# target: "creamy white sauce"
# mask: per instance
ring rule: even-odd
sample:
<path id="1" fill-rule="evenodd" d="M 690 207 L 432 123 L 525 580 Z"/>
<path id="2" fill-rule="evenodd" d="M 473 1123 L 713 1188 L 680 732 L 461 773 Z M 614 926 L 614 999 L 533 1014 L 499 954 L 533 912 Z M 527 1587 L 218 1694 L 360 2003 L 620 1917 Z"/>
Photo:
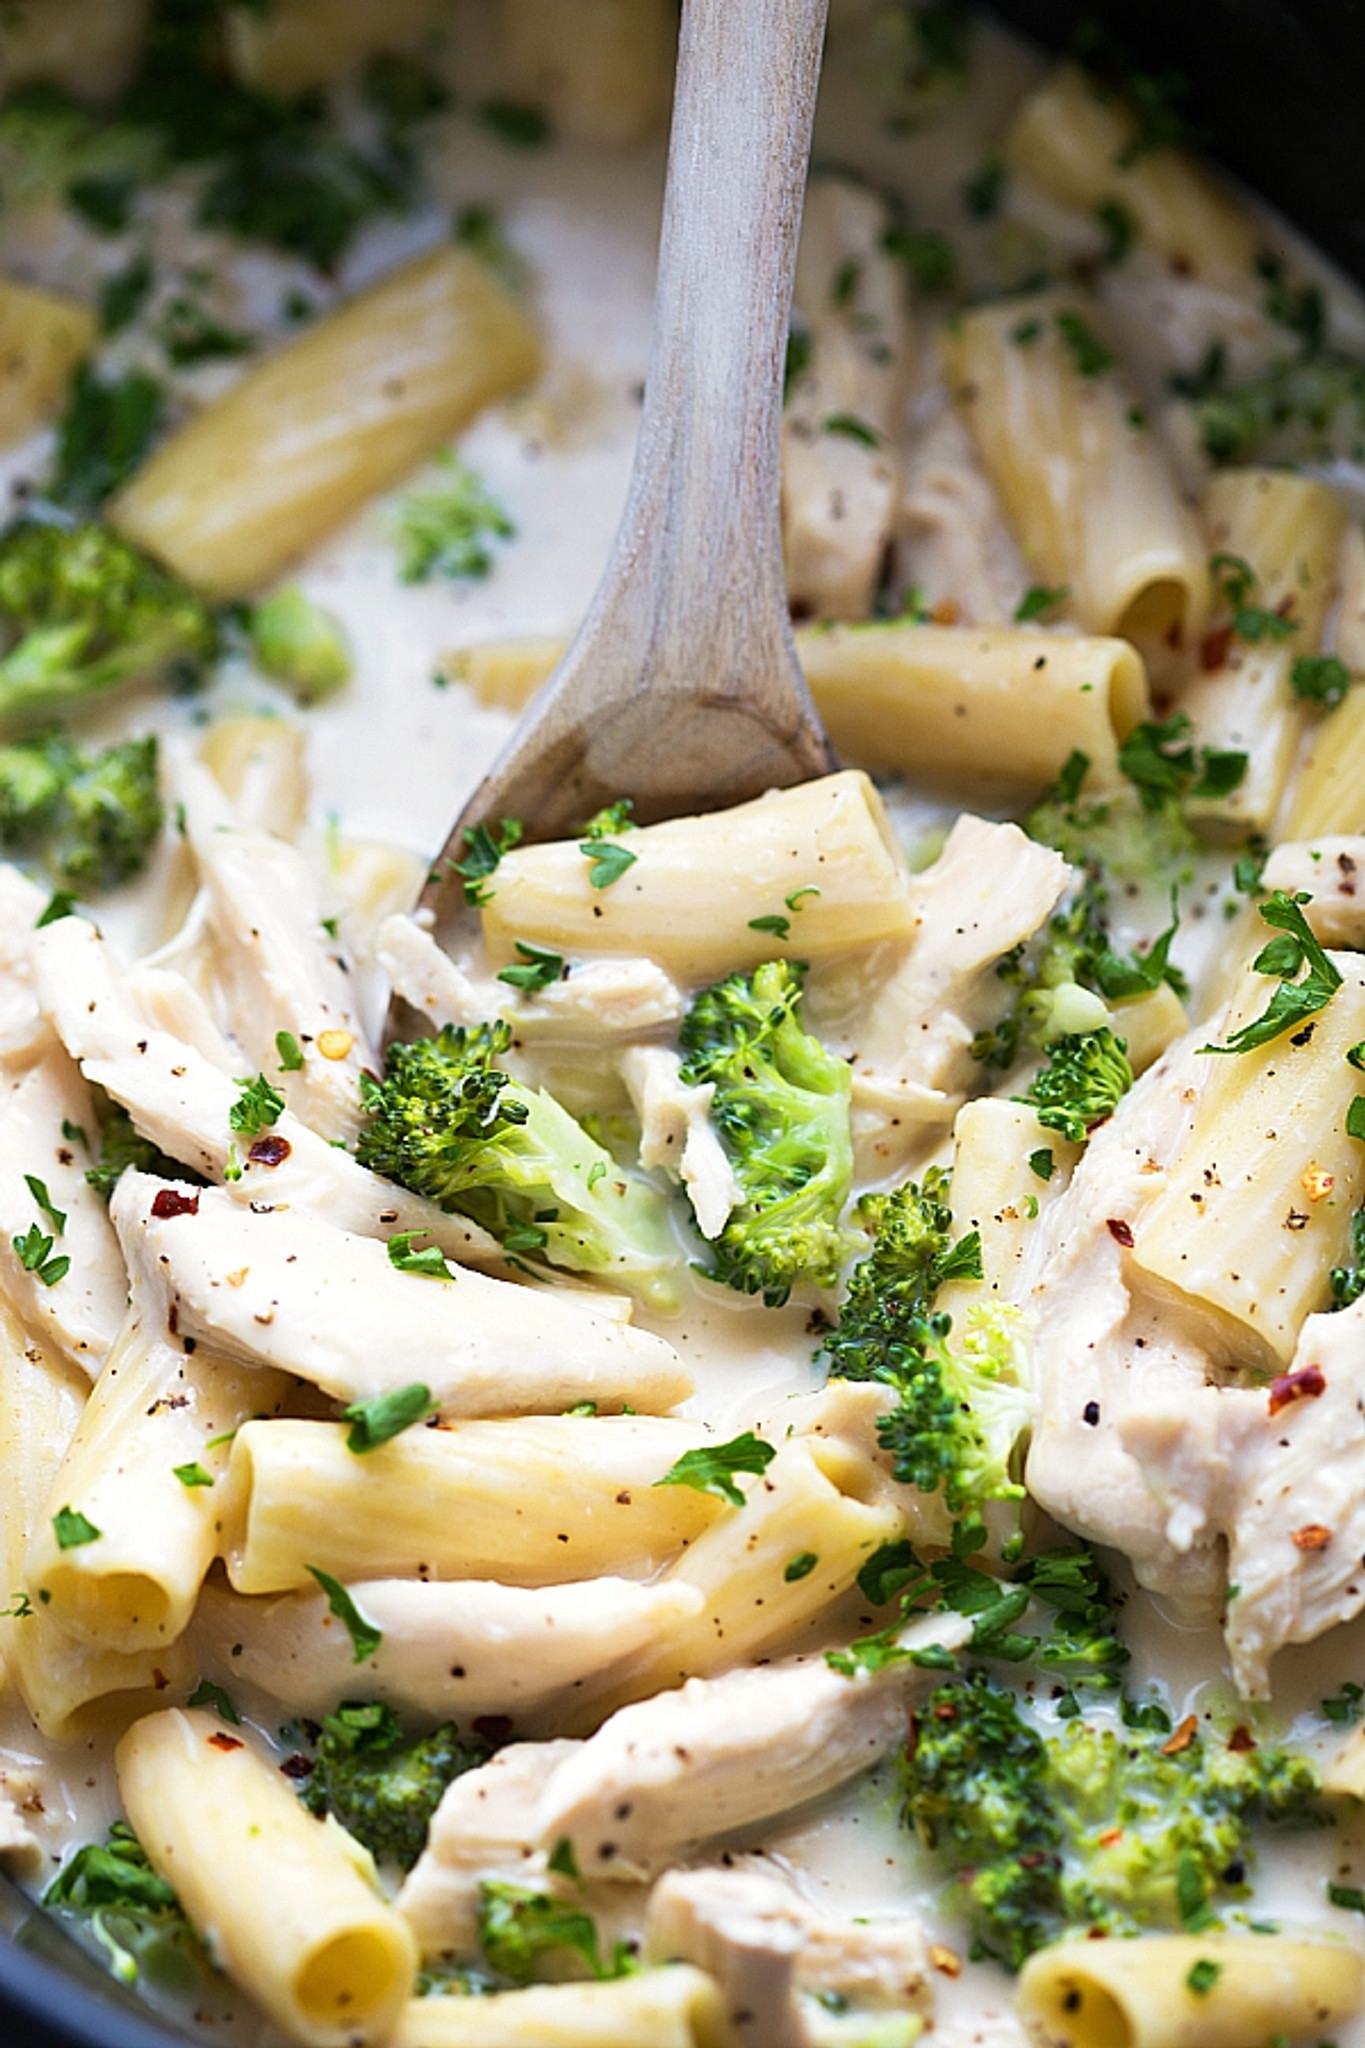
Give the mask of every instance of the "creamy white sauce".
<path id="1" fill-rule="evenodd" d="M 491 202 L 532 271 L 552 367 L 540 393 L 484 415 L 459 444 L 517 526 L 486 581 L 400 589 L 381 505 L 342 528 L 301 567 L 299 581 L 342 621 L 355 655 L 355 680 L 336 700 L 307 714 L 315 832 L 386 840 L 426 856 L 511 731 L 509 715 L 479 706 L 463 686 L 432 681 L 453 651 L 515 634 L 568 635 L 584 611 L 606 557 L 626 490 L 648 350 L 650 300 L 663 168 L 662 144 L 624 153 L 563 148 L 518 155 L 458 112 L 435 123 L 434 203 L 411 221 L 370 228 L 339 281 L 347 289 L 442 235 L 452 205 Z M 876 114 L 878 45 L 861 6 L 839 6 L 819 112 L 816 159 L 848 163 L 912 196 L 917 224 L 962 226 L 951 202 L 1039 61 L 992 24 L 981 30 L 972 95 L 916 136 L 891 137 Z M 888 1772 L 766 1832 L 762 1846 L 817 1899 L 852 1913 L 912 1903 L 923 1911 L 934 1938 L 961 1953 L 963 1931 L 936 1907 L 934 1871 L 895 1820 L 892 1774 Z M 815 1381 L 804 1309 L 771 1312 L 699 1282 L 666 1332 L 699 1379 L 687 1412 L 707 1417 L 725 1437 Z M 117 1812 L 104 1741 L 40 1746 L 13 1698 L 0 1702 L 0 1768 L 41 1780 L 41 1836 L 54 1864 L 68 1842 L 96 1837 Z M 1365 1940 L 1360 1920 L 1324 1904 L 1323 1882 L 1365 1883 L 1365 1824 L 1267 1844 L 1245 1914 Z M 1182 1628 L 1150 1597 L 1130 1589 L 1123 1616 L 1135 1687 L 1162 1682 L 1176 1714 L 1234 1705 L 1216 1630 Z M 1330 1747 L 1314 1705 L 1365 1666 L 1365 1619 L 1277 1659 L 1275 1709 L 1236 1711 L 1258 1734 L 1287 1733 Z M 181 733 L 223 713 L 293 710 L 275 688 L 238 664 L 195 701 L 126 695 L 82 724 L 92 741 L 134 725 Z M 958 1978 L 940 1974 L 938 2039 L 1011 2038 L 1008 1979 L 991 1965 L 967 1965 Z M 84 289 L 95 269 L 117 268 L 108 248 L 52 215 L 8 249 L 13 267 L 44 282 Z M 252 255 L 234 276 L 242 318 L 268 319 L 288 284 L 316 281 L 285 261 Z M 1187 919 L 1176 952 L 1191 971 L 1215 959 L 1225 932 L 1222 884 L 1210 877 L 1202 915 Z M 144 891 L 100 908 L 101 923 L 132 951 L 156 942 L 158 909 Z M 476 95 L 482 16 L 477 7 L 450 63 L 466 104 Z M 942 813 L 908 800 L 897 813 L 913 845 Z M 47 438 L 4 460 L 0 481 L 35 474 Z M 185 227 L 179 247 L 186 262 L 220 257 L 215 238 Z M 270 1741 L 279 1731 L 268 1702 L 244 1694 L 240 1704 Z M 1360 302 L 1344 297 L 1337 318 L 1344 339 L 1365 336 Z M 276 2038 L 244 2015 L 230 2038 L 252 2043 Z M 1343 2048 L 1365 2048 L 1365 2018 L 1336 2030 Z M 185 380 L 201 396 L 232 376 L 230 368 Z"/>

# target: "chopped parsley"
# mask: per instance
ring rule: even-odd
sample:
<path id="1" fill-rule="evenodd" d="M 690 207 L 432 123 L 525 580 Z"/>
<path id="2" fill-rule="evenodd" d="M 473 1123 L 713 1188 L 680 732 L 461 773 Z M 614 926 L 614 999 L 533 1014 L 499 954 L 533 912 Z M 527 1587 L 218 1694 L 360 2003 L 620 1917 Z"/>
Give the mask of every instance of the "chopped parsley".
<path id="1" fill-rule="evenodd" d="M 526 993 L 534 993 L 564 978 L 567 970 L 564 957 L 533 943 L 517 940 L 514 947 L 520 958 L 519 962 L 499 971 L 497 979 Z"/>
<path id="2" fill-rule="evenodd" d="M 683 1485 L 718 1496 L 736 1507 L 745 1506 L 745 1497 L 736 1483 L 735 1475 L 740 1473 L 761 1475 L 776 1456 L 774 1448 L 751 1432 L 746 1432 L 726 1443 L 716 1446 L 702 1446 L 683 1453 L 663 1477 L 653 1483 L 657 1486 Z"/>
<path id="3" fill-rule="evenodd" d="M 1081 315 L 1067 308 L 1054 316 L 1055 327 L 1071 356 L 1077 375 L 1087 379 L 1100 376 L 1115 366 L 1116 359 L 1113 353 Z"/>
<path id="4" fill-rule="evenodd" d="M 483 907 L 491 898 L 491 890 L 486 886 L 488 879 L 496 870 L 505 854 L 519 844 L 523 837 L 523 828 L 519 820 L 504 818 L 494 827 L 482 822 L 464 831 L 465 859 L 450 863 L 452 870 L 462 877 L 466 902 L 473 907 Z"/>
<path id="5" fill-rule="evenodd" d="M 1336 654 L 1303 655 L 1294 660 L 1290 678 L 1293 693 L 1299 700 L 1326 709 L 1335 708 L 1349 692 L 1353 679 L 1350 669 Z"/>
<path id="6" fill-rule="evenodd" d="M 1066 602 L 1070 595 L 1070 586 L 1053 587 L 1034 585 L 1027 590 L 1016 606 L 1013 616 L 1015 623 L 1027 623 L 1046 616 Z"/>
<path id="7" fill-rule="evenodd" d="M 1278 978 L 1278 984 L 1264 1013 L 1239 1028 L 1224 1046 L 1207 1044 L 1199 1049 L 1205 1053 L 1244 1053 L 1260 1047 L 1298 1026 L 1326 1006 L 1343 979 L 1308 924 L 1301 907 L 1310 897 L 1277 890 L 1259 907 L 1260 917 L 1280 934 L 1265 945 L 1252 964 L 1256 972 Z"/>
<path id="8" fill-rule="evenodd" d="M 353 1646 L 353 1662 L 359 1664 L 373 1657 L 382 1643 L 382 1632 L 361 1614 L 347 1589 L 335 1577 L 312 1565 L 304 1566 L 325 1594 L 330 1611 L 346 1628 Z"/>
<path id="9" fill-rule="evenodd" d="M 437 1246 L 433 1245 L 417 1250 L 412 1249 L 414 1237 L 425 1233 L 417 1232 L 396 1233 L 387 1240 L 387 1251 L 390 1262 L 397 1271 L 450 1282 L 454 1277 L 443 1254 Z"/>
<path id="10" fill-rule="evenodd" d="M 415 1382 L 390 1392 L 353 1403 L 342 1409 L 342 1419 L 352 1424 L 347 1437 L 347 1449 L 354 1454 L 362 1455 L 372 1451 L 436 1412 L 438 1404 L 433 1401 L 430 1387 L 423 1383 Z"/>
<path id="11" fill-rule="evenodd" d="M 188 1489 L 206 1488 L 215 1485 L 214 1476 L 198 1461 L 192 1461 L 173 1467 L 173 1474 L 182 1485 Z"/>
<path id="12" fill-rule="evenodd" d="M 246 1136 L 254 1136 L 273 1126 L 285 1109 L 284 1097 L 262 1073 L 253 1080 L 244 1078 L 238 1082 L 243 1092 L 229 1110 L 229 1126 L 234 1132 Z"/>
<path id="13" fill-rule="evenodd" d="M 275 1043 L 280 1062 L 279 1072 L 293 1072 L 302 1071 L 304 1066 L 304 1055 L 298 1041 L 292 1033 L 281 1028 L 275 1035 Z"/>
<path id="14" fill-rule="evenodd" d="M 622 845 L 609 840 L 589 838 L 580 844 L 579 850 L 589 861 L 591 871 L 589 877 L 590 886 L 596 890 L 604 890 L 616 882 L 639 857 Z"/>
<path id="15" fill-rule="evenodd" d="M 241 1726 L 241 1717 L 229 1695 L 224 1688 L 206 1679 L 201 1679 L 187 1699 L 186 1704 L 189 1708 L 212 1708 L 228 1725 Z"/>
<path id="16" fill-rule="evenodd" d="M 67 1505 L 61 1508 L 52 1519 L 54 1532 L 58 1546 L 63 1551 L 86 1546 L 100 1539 L 102 1532 L 81 1512 Z"/>
<path id="17" fill-rule="evenodd" d="M 852 413 L 838 412 L 827 416 L 821 423 L 821 432 L 852 440 L 874 451 L 882 446 L 882 436 L 869 423 Z"/>

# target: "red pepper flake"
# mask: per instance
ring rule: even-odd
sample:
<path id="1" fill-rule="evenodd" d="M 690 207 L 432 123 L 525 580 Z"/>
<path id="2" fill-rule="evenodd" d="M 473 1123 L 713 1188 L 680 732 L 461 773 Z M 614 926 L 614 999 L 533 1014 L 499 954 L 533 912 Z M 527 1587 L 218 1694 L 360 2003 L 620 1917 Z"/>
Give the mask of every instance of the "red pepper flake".
<path id="1" fill-rule="evenodd" d="M 1173 1733 L 1161 1747 L 1161 1753 L 1167 1755 L 1179 1754 L 1186 1750 L 1194 1740 L 1198 1727 L 1197 1716 L 1189 1713 L 1177 1726 Z"/>
<path id="2" fill-rule="evenodd" d="M 225 1752 L 231 1752 L 244 1748 L 244 1743 L 240 1740 L 222 1732 L 215 1732 L 207 1738 L 208 1745 Z"/>
<path id="3" fill-rule="evenodd" d="M 295 1753 L 284 1760 L 279 1767 L 281 1774 L 292 1780 L 299 1780 L 309 1777 L 314 1769 L 314 1762 L 302 1753 Z"/>
<path id="4" fill-rule="evenodd" d="M 199 1195 L 197 1191 L 187 1194 L 173 1187 L 166 1187 L 158 1191 L 152 1202 L 151 1213 L 156 1220 L 168 1220 L 185 1214 L 197 1214 L 199 1206 Z"/>
<path id="5" fill-rule="evenodd" d="M 1205 673 L 1212 673 L 1225 665 L 1231 649 L 1233 632 L 1231 625 L 1212 630 L 1204 636 L 1200 649 L 1200 659 L 1201 667 Z"/>
<path id="6" fill-rule="evenodd" d="M 249 1162 L 256 1165 L 272 1168 L 278 1167 L 288 1159 L 292 1149 L 288 1140 L 279 1135 L 268 1134 L 257 1139 L 251 1146 L 248 1153 Z"/>
<path id="7" fill-rule="evenodd" d="M 961 1957 L 953 1950 L 943 1945 L 934 1943 L 928 1947 L 928 1959 L 932 1967 L 949 1978 L 958 1978 L 961 1974 L 963 1966 Z"/>
<path id="8" fill-rule="evenodd" d="M 1115 1827 L 1102 1834 L 1097 1838 L 1098 1846 L 1106 1848 L 1114 1845 L 1123 1838 L 1124 1830 L 1120 1827 Z"/>
<path id="9" fill-rule="evenodd" d="M 1132 1248 L 1134 1244 L 1134 1236 L 1130 1225 L 1122 1218 L 1109 1218 L 1107 1222 L 1107 1227 L 1111 1235 L 1118 1244 L 1125 1248 Z"/>
<path id="10" fill-rule="evenodd" d="M 1331 1532 L 1326 1526 L 1318 1524 L 1308 1524 L 1292 1533 L 1292 1542 L 1299 1551 L 1310 1552 L 1323 1550 L 1330 1544 Z"/>
<path id="11" fill-rule="evenodd" d="M 1300 1399 L 1320 1397 L 1326 1390 L 1325 1376 L 1316 1364 L 1278 1376 L 1272 1382 L 1269 1395 L 1268 1413 L 1273 1417 L 1285 1407 Z"/>
<path id="12" fill-rule="evenodd" d="M 1231 1752 L 1240 1754 L 1255 1750 L 1257 1745 L 1249 1730 L 1243 1725 L 1239 1724 L 1230 1734 L 1226 1747 Z"/>

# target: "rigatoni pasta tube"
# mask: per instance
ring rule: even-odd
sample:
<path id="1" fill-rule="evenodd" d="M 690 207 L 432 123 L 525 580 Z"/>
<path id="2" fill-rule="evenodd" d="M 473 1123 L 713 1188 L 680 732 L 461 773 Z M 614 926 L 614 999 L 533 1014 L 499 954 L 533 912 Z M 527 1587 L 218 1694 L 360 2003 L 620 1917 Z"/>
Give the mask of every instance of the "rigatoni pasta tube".
<path id="1" fill-rule="evenodd" d="M 411 1930 L 380 1892 L 369 1854 L 330 1818 L 321 1823 L 305 1809 L 276 1769 L 208 1712 L 172 1709 L 143 1718 L 128 1730 L 115 1751 L 119 1790 L 127 1817 L 157 1872 L 173 1887 L 189 1920 L 226 1972 L 292 2038 L 315 2048 L 343 2048 L 387 2042 L 414 1984 L 418 1953 Z"/>
<path id="2" fill-rule="evenodd" d="M 1027 1960 L 1018 1982 L 1015 2007 L 1028 2029 L 1051 2048 L 1245 2048 L 1252 2042 L 1312 2039 L 1358 2011 L 1365 1991 L 1365 1960 L 1346 1944 L 1296 1939 L 1286 1935 L 1169 1935 L 1127 1940 L 1071 1940 L 1042 1950 Z"/>
<path id="3" fill-rule="evenodd" d="M 1357 833 L 1365 831 L 1365 690 L 1357 685 L 1335 709 L 1313 722 L 1295 780 L 1292 784 L 1281 837 L 1292 840 L 1312 839 L 1326 833 Z"/>
<path id="4" fill-rule="evenodd" d="M 223 1516 L 228 1573 L 237 1591 L 255 1594 L 311 1585 L 310 1564 L 341 1578 L 493 1579 L 520 1586 L 543 1586 L 620 1571 L 644 1577 L 672 1559 L 725 1511 L 719 1499 L 690 1488 L 656 1484 L 682 1454 L 709 1441 L 705 1432 L 686 1422 L 659 1418 L 558 1415 L 414 1428 L 362 1456 L 348 1450 L 346 1426 L 307 1420 L 247 1423 L 234 1440 Z"/>
<path id="5" fill-rule="evenodd" d="M 1190 156 L 1174 148 L 1135 150 L 1127 161 L 1137 129 L 1136 115 L 1115 94 L 1105 93 L 1077 67 L 1065 64 L 1045 78 L 1020 104 L 1003 138 L 1002 155 L 1011 170 L 1062 206 L 1092 215 L 1104 202 L 1118 202 L 1132 219 L 1138 240 L 1185 275 L 1251 293 L 1256 284 L 1254 265 L 1261 238 L 1251 215 L 1220 188 Z"/>
<path id="6" fill-rule="evenodd" d="M 546 1984 L 479 1998 L 444 1997 L 413 1999 L 404 2010 L 392 2048 L 486 2048 L 494 2040 L 503 2048 L 695 2048 L 696 2043 L 722 2039 L 724 2020 L 722 1997 L 714 1980 L 688 1963 L 675 1963 L 610 1982 Z"/>
<path id="7" fill-rule="evenodd" d="M 1089 762 L 1087 791 L 1120 787 L 1117 746 L 1150 711 L 1144 664 L 1132 646 L 1117 638 L 1050 634 L 1022 629 L 971 629 L 893 622 L 807 628 L 796 636 L 800 659 L 832 743 L 841 755 L 868 769 L 906 774 L 972 799 L 1031 799 L 1056 780 L 1072 751 L 1084 752 Z"/>
<path id="8" fill-rule="evenodd" d="M 952 1232 L 955 1240 L 974 1230 L 980 1233 L 982 1280 L 948 1281 L 934 1302 L 953 1318 L 955 1326 L 978 1304 L 1020 1300 L 1025 1257 L 1040 1214 L 1065 1190 L 1082 1149 L 1042 1126 L 1031 1106 L 984 1096 L 962 1106 L 954 1123 L 954 1156 L 951 1187 Z"/>
<path id="9" fill-rule="evenodd" d="M 111 1694 L 163 1690 L 190 1677 L 183 1644 L 132 1655 L 79 1642 L 64 1630 L 40 1601 L 20 1602 L 27 1550 L 46 1510 L 56 1469 L 80 1418 L 88 1390 L 84 1381 L 67 1365 L 48 1357 L 28 1338 L 6 1304 L 0 1302 L 0 1575 L 11 1612 L 0 1621 L 0 1659 L 40 1732 L 62 1741 L 76 1734 L 81 1709 Z"/>
<path id="10" fill-rule="evenodd" d="M 789 1642 L 811 1618 L 849 1589 L 863 1563 L 880 1544 L 905 1533 L 904 1513 L 885 1499 L 880 1473 L 844 1439 L 800 1437 L 784 1442 L 763 1474 L 748 1488 L 744 1508 L 733 1508 L 696 1540 L 658 1583 L 698 1587 L 707 1603 L 699 1616 L 670 1632 L 653 1659 L 631 1675 L 608 1703 L 613 1706 L 757 1657 Z M 603 1702 L 593 1702 L 593 1724 L 602 1716 Z"/>
<path id="11" fill-rule="evenodd" d="M 906 864 L 879 796 L 864 773 L 844 771 L 713 814 L 675 819 L 627 833 L 621 842 L 634 860 L 607 888 L 592 886 L 596 866 L 573 840 L 518 848 L 504 857 L 487 886 L 482 928 L 489 948 L 499 961 L 512 958 L 516 940 L 551 944 L 566 954 L 587 951 L 649 956 L 682 980 L 706 981 L 784 954 L 809 961 L 912 932 L 915 922 Z M 753 929 L 753 919 L 788 919 L 787 934 Z"/>
<path id="12" fill-rule="evenodd" d="M 7 449 L 31 435 L 60 405 L 74 367 L 92 348 L 97 330 L 94 315 L 77 303 L 9 278 L 0 278 L 0 449 Z"/>
<path id="13" fill-rule="evenodd" d="M 1365 1196 L 1365 1147 L 1346 1131 L 1346 1118 L 1359 1084 L 1346 1053 L 1365 1036 L 1365 958 L 1346 952 L 1328 955 L 1344 979 L 1334 995 L 1304 1026 L 1245 1052 L 1207 1053 L 1207 1070 L 1189 1127 L 1150 1202 L 1133 1222 L 1128 1261 L 1158 1295 L 1171 1296 L 1202 1322 L 1217 1350 L 1238 1363 L 1251 1358 L 1277 1369 L 1289 1363 L 1305 1317 L 1328 1306 L 1330 1269 L 1346 1261 L 1352 1214 Z M 1221 1044 L 1264 1012 L 1277 981 L 1247 968 L 1215 1038 Z"/>
<path id="14" fill-rule="evenodd" d="M 432 18 L 438 0 L 387 0 L 381 9 L 370 0 L 272 0 L 269 7 L 235 5 L 225 10 L 223 24 L 230 67 L 242 82 L 265 93 L 289 96 L 342 80 L 358 70 L 370 57 L 410 44 Z"/>
<path id="15" fill-rule="evenodd" d="M 219 1493 L 214 1481 L 228 1454 L 212 1441 L 231 1433 L 247 1418 L 276 1406 L 290 1383 L 281 1376 L 221 1361 L 201 1347 L 186 1353 L 148 1328 L 149 1317 L 135 1305 L 116 1340 L 52 1482 L 49 1500 L 29 1546 L 27 1580 L 52 1616 L 78 1640 L 123 1651 L 158 1648 L 177 1639 L 188 1624 L 204 1577 L 219 1548 Z M 74 1511 L 95 1534 L 70 1541 L 66 1517 Z"/>
<path id="16" fill-rule="evenodd" d="M 1202 505 L 1213 555 L 1234 558 L 1219 566 L 1222 579 L 1230 582 L 1229 625 L 1214 628 L 1204 644 L 1204 667 L 1181 699 L 1181 707 L 1192 719 L 1201 743 L 1213 749 L 1245 753 L 1248 765 L 1236 787 L 1222 797 L 1191 799 L 1190 814 L 1261 830 L 1275 818 L 1308 713 L 1293 691 L 1291 676 L 1296 659 L 1318 652 L 1326 609 L 1336 590 L 1336 573 L 1346 514 L 1339 495 L 1316 480 L 1277 470 L 1251 469 L 1221 471 L 1210 483 Z M 1239 611 L 1246 606 L 1284 623 L 1251 639 L 1233 630 Z M 1254 581 L 1244 598 L 1235 595 L 1249 570 Z"/>
<path id="17" fill-rule="evenodd" d="M 539 344 L 525 309 L 488 266 L 466 249 L 441 247 L 396 269 L 257 366 L 163 445 L 109 508 L 112 524 L 196 586 L 222 597 L 251 593 L 378 492 L 393 486 L 436 445 L 459 431 L 481 408 L 530 380 L 539 365 Z"/>
<path id="18" fill-rule="evenodd" d="M 501 87 L 512 100 L 546 109 L 558 134 L 579 142 L 625 145 L 641 142 L 661 127 L 668 105 L 677 26 L 667 0 L 557 0 L 553 7 L 540 0 L 498 0 L 494 32 L 501 45 Z"/>
<path id="19" fill-rule="evenodd" d="M 1146 649 L 1189 640 L 1200 631 L 1208 606 L 1208 576 L 1202 535 L 1101 331 L 1102 317 L 1094 301 L 1081 292 L 1050 291 L 969 310 L 944 332 L 943 349 L 951 386 L 1030 570 L 1043 585 L 1067 589 L 1069 614 L 1088 631 L 1134 639 Z"/>

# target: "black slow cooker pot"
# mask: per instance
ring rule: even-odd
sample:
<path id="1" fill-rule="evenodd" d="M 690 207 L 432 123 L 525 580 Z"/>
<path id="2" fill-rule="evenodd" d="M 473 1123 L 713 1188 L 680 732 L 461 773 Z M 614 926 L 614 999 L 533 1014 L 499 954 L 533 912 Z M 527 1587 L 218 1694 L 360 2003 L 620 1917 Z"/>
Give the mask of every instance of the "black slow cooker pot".
<path id="1" fill-rule="evenodd" d="M 1082 20 L 1100 21 L 1151 70 L 1179 69 L 1189 80 L 1188 113 L 1207 138 L 1206 149 L 1278 208 L 1365 285 L 1365 0 L 1114 0 L 998 0 L 997 11 L 1014 25 L 1053 48 L 1066 48 Z M 0 1875 L 0 2048 L 182 2048 L 189 2036 L 148 2018 L 146 2008 L 10 1883 Z"/>

